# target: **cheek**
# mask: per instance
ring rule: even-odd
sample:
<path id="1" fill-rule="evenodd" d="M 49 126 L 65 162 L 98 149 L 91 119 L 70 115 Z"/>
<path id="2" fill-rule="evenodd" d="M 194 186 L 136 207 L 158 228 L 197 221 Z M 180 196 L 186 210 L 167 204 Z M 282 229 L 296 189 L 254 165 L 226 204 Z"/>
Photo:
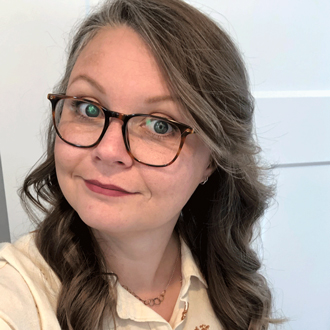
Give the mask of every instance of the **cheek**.
<path id="1" fill-rule="evenodd" d="M 63 159 L 65 159 L 63 153 L 63 148 L 61 140 L 60 143 L 58 137 L 56 137 L 54 148 L 54 153 L 55 165 L 57 176 L 59 176 L 60 169 L 62 168 L 63 164 Z"/>
<path id="2" fill-rule="evenodd" d="M 56 168 L 61 169 L 72 169 L 81 163 L 86 156 L 87 152 L 85 149 L 77 148 L 69 145 L 61 140 L 60 138 L 56 137 L 55 142 L 54 148 L 55 164 Z"/>
<path id="3" fill-rule="evenodd" d="M 70 164 L 72 164 L 70 153 L 67 151 L 67 147 L 63 141 L 62 141 L 57 137 L 55 141 L 54 151 L 55 163 L 56 171 L 59 181 L 61 177 L 70 167 Z"/>
<path id="4" fill-rule="evenodd" d="M 79 184 L 77 184 L 76 176 L 83 163 L 84 155 L 84 150 L 70 146 L 58 138 L 55 141 L 54 151 L 55 165 L 56 174 L 59 186 L 64 196 L 68 202 L 75 210 L 79 209 L 80 192 L 79 188 Z"/>
<path id="5" fill-rule="evenodd" d="M 181 210 L 182 208 L 189 199 L 199 184 L 200 173 L 194 168 L 193 164 L 182 161 L 178 160 L 168 167 L 161 170 L 153 170 L 148 176 L 144 176 L 145 182 L 151 193 L 151 198 L 157 198 L 164 208 L 174 207 L 176 211 Z"/>
<path id="6" fill-rule="evenodd" d="M 66 146 L 64 146 L 64 142 L 60 141 L 56 137 L 54 149 L 55 167 L 57 178 L 60 188 L 65 196 L 67 195 L 68 185 L 68 180 L 66 179 L 70 172 L 70 157 L 68 158 L 69 155 L 65 152 Z"/>
<path id="7" fill-rule="evenodd" d="M 77 167 L 81 162 L 82 157 L 81 154 L 82 151 L 80 149 L 72 147 L 61 140 L 57 137 L 55 141 L 54 152 L 55 166 L 57 178 L 61 189 L 64 194 L 70 185 L 70 178 L 72 178 L 72 175 Z"/>

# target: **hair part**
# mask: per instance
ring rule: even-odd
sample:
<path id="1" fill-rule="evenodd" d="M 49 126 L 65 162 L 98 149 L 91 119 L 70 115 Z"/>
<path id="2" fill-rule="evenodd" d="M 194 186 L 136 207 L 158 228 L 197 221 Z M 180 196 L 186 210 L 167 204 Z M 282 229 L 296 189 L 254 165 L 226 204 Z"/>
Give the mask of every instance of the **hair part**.
<path id="1" fill-rule="evenodd" d="M 259 149 L 253 137 L 252 128 L 254 104 L 249 89 L 247 74 L 239 52 L 229 37 L 216 23 L 193 7 L 180 0 L 116 0 L 106 1 L 85 19 L 78 28 L 69 49 L 69 55 L 65 72 L 54 92 L 65 93 L 72 70 L 81 51 L 101 29 L 125 26 L 133 29 L 145 42 L 155 57 L 171 91 L 179 101 L 185 114 L 210 150 L 215 171 L 204 186 L 199 186 L 183 209 L 183 217 L 179 219 L 176 228 L 191 250 L 209 286 L 208 292 L 212 306 L 225 330 L 256 330 L 267 329 L 269 324 L 276 321 L 271 318 L 271 294 L 266 281 L 259 272 L 261 264 L 251 245 L 254 230 L 272 195 L 272 188 L 263 183 L 263 171 L 258 164 Z M 61 280 L 62 288 L 58 299 L 57 316 L 62 329 L 101 329 L 106 316 L 115 315 L 116 299 L 114 283 L 107 275 L 105 261 L 101 251 L 91 232 L 64 198 L 56 178 L 54 155 L 55 132 L 51 124 L 48 131 L 48 146 L 46 160 L 29 174 L 22 187 L 21 198 L 28 212 L 32 213 L 31 203 L 45 213 L 45 219 L 38 223 L 36 243 L 40 252 Z"/>

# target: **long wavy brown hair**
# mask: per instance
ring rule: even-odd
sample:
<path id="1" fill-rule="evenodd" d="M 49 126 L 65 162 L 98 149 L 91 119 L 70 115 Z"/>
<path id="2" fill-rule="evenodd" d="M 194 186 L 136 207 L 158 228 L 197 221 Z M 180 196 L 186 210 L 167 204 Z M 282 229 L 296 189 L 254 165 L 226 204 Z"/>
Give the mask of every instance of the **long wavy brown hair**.
<path id="1" fill-rule="evenodd" d="M 253 137 L 253 118 L 254 102 L 249 90 L 247 74 L 239 52 L 229 37 L 216 23 L 193 7 L 180 0 L 116 0 L 105 2 L 87 17 L 79 26 L 70 45 L 66 71 L 54 92 L 65 93 L 71 72 L 81 51 L 102 27 L 128 26 L 140 35 L 155 56 L 171 91 L 179 100 L 185 114 L 212 153 L 212 159 L 216 169 L 205 185 L 199 186 L 184 207 L 176 229 L 188 245 L 208 284 L 208 294 L 215 313 L 225 330 L 256 330 L 267 329 L 270 323 L 276 322 L 271 316 L 271 294 L 266 281 L 260 273 L 261 264 L 251 245 L 258 222 L 263 214 L 273 190 L 264 183 L 263 173 L 258 160 L 259 149 Z M 21 190 L 21 199 L 28 212 L 37 222 L 36 244 L 41 254 L 60 279 L 62 286 L 58 296 L 57 317 L 62 329 L 77 329 L 81 330 L 102 329 L 104 320 L 115 316 L 116 298 L 114 283 L 106 272 L 104 257 L 90 229 L 82 221 L 63 196 L 55 174 L 54 147 L 55 132 L 51 124 L 48 133 L 48 148 L 44 159 L 27 177 Z M 36 207 L 44 213 L 44 219 L 40 222 L 34 211 Z"/>

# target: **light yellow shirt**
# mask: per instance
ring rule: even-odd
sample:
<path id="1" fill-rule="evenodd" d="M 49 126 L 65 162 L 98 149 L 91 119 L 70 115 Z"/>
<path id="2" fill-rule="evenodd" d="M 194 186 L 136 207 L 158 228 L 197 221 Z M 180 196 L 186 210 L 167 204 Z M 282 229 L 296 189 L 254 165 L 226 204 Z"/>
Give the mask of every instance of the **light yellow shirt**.
<path id="1" fill-rule="evenodd" d="M 14 244 L 5 243 L 0 245 L 0 330 L 60 330 L 56 315 L 56 303 L 61 284 L 57 277 L 42 257 L 35 246 L 33 233 L 20 239 Z M 207 293 L 207 285 L 196 264 L 187 245 L 183 241 L 181 245 L 182 267 L 182 287 L 170 322 L 165 321 L 162 317 L 133 296 L 117 282 L 117 313 L 116 324 L 118 330 L 124 329 L 191 330 L 218 330 L 222 329 L 211 307 Z M 104 320 L 104 330 L 113 328 L 113 321 Z"/>

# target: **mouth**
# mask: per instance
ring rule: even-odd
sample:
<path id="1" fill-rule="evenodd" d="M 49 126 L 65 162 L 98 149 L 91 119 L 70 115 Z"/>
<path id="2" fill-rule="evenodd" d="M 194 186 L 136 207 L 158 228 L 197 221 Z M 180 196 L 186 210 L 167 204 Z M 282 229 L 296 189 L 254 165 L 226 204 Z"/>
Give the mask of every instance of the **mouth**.
<path id="1" fill-rule="evenodd" d="M 103 184 L 98 181 L 94 180 L 84 180 L 85 184 L 89 190 L 96 193 L 108 196 L 115 197 L 119 197 L 124 196 L 133 195 L 134 193 L 129 192 L 122 188 L 118 186 L 114 185 Z"/>

